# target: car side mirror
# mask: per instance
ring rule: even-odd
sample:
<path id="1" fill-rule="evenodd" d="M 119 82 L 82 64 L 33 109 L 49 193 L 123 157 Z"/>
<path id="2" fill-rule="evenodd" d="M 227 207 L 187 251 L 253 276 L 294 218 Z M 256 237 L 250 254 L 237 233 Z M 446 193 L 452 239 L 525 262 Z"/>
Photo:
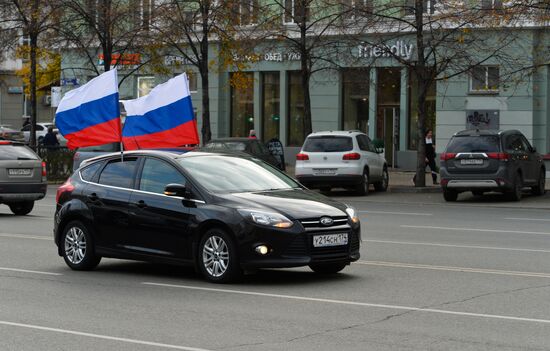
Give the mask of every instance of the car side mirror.
<path id="1" fill-rule="evenodd" d="M 186 198 L 189 196 L 189 192 L 185 185 L 177 184 L 169 184 L 165 187 L 164 191 L 164 195 L 170 196 L 174 196 Z"/>

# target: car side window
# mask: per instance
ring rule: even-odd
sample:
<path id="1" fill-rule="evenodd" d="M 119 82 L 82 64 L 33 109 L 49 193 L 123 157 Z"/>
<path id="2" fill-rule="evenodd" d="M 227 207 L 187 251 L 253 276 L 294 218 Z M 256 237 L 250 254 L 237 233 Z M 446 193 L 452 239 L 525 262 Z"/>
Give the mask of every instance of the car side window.
<path id="1" fill-rule="evenodd" d="M 531 152 L 532 148 L 531 144 L 528 141 L 525 137 L 525 136 L 522 135 L 521 137 L 521 141 L 525 150 Z"/>
<path id="2" fill-rule="evenodd" d="M 367 141 L 369 150 L 372 152 L 376 153 L 377 152 L 376 148 L 369 137 L 365 135 L 366 136 L 364 136 Z"/>
<path id="3" fill-rule="evenodd" d="M 139 190 L 155 193 L 163 194 L 166 185 L 174 183 L 184 185 L 186 184 L 186 179 L 176 168 L 164 161 L 153 158 L 146 158 L 141 175 Z"/>
<path id="4" fill-rule="evenodd" d="M 122 163 L 120 159 L 111 161 L 107 164 L 101 173 L 98 182 L 99 184 L 118 187 L 123 188 L 132 188 L 134 177 L 135 172 L 135 168 L 137 164 L 137 159 L 126 159 L 126 157 Z"/>
<path id="5" fill-rule="evenodd" d="M 98 170 L 99 170 L 103 163 L 101 162 L 96 162 L 91 165 L 85 167 L 80 171 L 80 175 L 83 180 L 90 182 L 92 182 Z"/>
<path id="6" fill-rule="evenodd" d="M 508 136 L 506 140 L 505 147 L 506 151 L 518 152 L 525 151 L 526 151 L 525 146 L 521 139 L 521 136 L 517 134 L 513 134 Z"/>
<path id="7" fill-rule="evenodd" d="M 359 135 L 356 137 L 360 150 L 365 151 L 369 151 L 368 141 L 364 135 Z"/>
<path id="8" fill-rule="evenodd" d="M 36 125 L 36 131 L 43 131 L 44 129 L 45 128 L 41 125 Z"/>

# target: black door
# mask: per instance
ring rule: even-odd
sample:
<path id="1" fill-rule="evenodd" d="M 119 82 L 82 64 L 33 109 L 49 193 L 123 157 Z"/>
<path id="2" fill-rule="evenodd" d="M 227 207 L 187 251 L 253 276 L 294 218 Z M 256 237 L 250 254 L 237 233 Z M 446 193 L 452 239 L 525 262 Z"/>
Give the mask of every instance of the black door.
<path id="1" fill-rule="evenodd" d="M 540 172 L 540 166 L 539 159 L 538 155 L 525 137 L 525 136 L 521 135 L 521 139 L 524 149 L 525 147 L 526 158 L 525 162 L 527 163 L 525 167 L 526 171 L 525 179 L 527 183 L 532 184 L 537 184 Z"/>
<path id="2" fill-rule="evenodd" d="M 89 184 L 85 190 L 86 201 L 93 214 L 96 232 L 96 243 L 98 246 L 110 249 L 123 249 L 127 241 L 127 237 L 129 228 L 128 205 L 134 183 L 137 160 L 134 158 L 129 159 L 125 158 L 123 162 L 119 159 L 115 159 L 108 162 L 102 170 L 96 183 Z"/>
<path id="3" fill-rule="evenodd" d="M 166 161 L 152 157 L 145 157 L 143 161 L 136 191 L 132 194 L 130 202 L 130 224 L 132 235 L 129 247 L 134 253 L 172 258 L 183 258 L 190 257 L 190 247 L 188 243 L 187 230 L 189 218 L 189 209 L 186 202 L 182 198 L 164 195 L 165 186 L 172 183 L 186 185 L 186 180 L 179 170 Z"/>

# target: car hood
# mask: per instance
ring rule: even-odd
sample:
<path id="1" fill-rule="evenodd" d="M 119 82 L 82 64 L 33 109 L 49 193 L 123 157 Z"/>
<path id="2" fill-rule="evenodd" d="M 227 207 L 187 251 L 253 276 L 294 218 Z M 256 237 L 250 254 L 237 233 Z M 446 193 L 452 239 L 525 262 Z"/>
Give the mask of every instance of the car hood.
<path id="1" fill-rule="evenodd" d="M 303 189 L 291 189 L 289 190 L 281 190 L 258 192 L 236 193 L 224 195 L 223 198 L 232 202 L 235 207 L 271 211 L 275 211 L 284 215 L 292 219 L 317 218 L 321 216 L 347 216 L 345 210 L 347 206 L 340 202 L 334 200 L 312 191 Z"/>

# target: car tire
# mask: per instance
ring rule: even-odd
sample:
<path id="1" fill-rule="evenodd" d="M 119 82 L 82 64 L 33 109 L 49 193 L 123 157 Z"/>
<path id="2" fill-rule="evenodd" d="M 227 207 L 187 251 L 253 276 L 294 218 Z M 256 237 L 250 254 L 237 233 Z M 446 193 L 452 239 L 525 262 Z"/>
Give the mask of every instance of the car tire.
<path id="1" fill-rule="evenodd" d="M 206 232 L 200 241 L 197 256 L 199 269 L 206 280 L 215 283 L 228 283 L 233 282 L 242 277 L 243 272 L 240 266 L 236 246 L 233 239 L 223 230 L 219 228 L 212 228 Z"/>
<path id="2" fill-rule="evenodd" d="M 517 173 L 514 179 L 512 186 L 512 190 L 507 193 L 507 198 L 511 201 L 520 201 L 522 197 L 522 193 L 523 183 L 521 175 Z"/>
<path id="3" fill-rule="evenodd" d="M 368 195 L 369 191 L 369 180 L 370 182 L 369 172 L 366 170 L 364 170 L 362 177 L 361 183 L 356 187 L 355 191 L 358 196 L 364 196 Z"/>
<path id="4" fill-rule="evenodd" d="M 479 190 L 473 190 L 472 193 L 475 196 L 483 196 L 484 192 Z"/>
<path id="5" fill-rule="evenodd" d="M 382 180 L 379 182 L 374 183 L 374 187 L 377 192 L 384 192 L 387 190 L 389 183 L 389 174 L 387 168 L 388 167 L 384 167 L 382 176 Z"/>
<path id="6" fill-rule="evenodd" d="M 34 206 L 34 201 L 26 201 L 22 202 L 18 202 L 10 204 L 9 205 L 10 210 L 15 214 L 15 215 L 20 216 L 26 215 L 31 212 Z"/>
<path id="7" fill-rule="evenodd" d="M 343 270 L 348 264 L 349 263 L 344 262 L 342 263 L 335 263 L 315 264 L 311 264 L 309 265 L 310 269 L 316 273 L 321 274 L 335 274 Z"/>
<path id="8" fill-rule="evenodd" d="M 94 243 L 90 228 L 80 221 L 72 221 L 65 226 L 59 243 L 62 256 L 69 267 L 74 270 L 92 270 L 101 262 L 101 256 L 96 256 Z"/>
<path id="9" fill-rule="evenodd" d="M 458 197 L 458 193 L 456 191 L 450 190 L 444 190 L 443 192 L 443 196 L 446 202 L 454 202 L 456 201 Z"/>
<path id="10" fill-rule="evenodd" d="M 544 195 L 546 191 L 545 192 L 545 187 L 546 173 L 544 169 L 541 169 L 539 176 L 539 179 L 536 186 L 533 186 L 531 189 L 532 194 L 538 196 Z"/>

